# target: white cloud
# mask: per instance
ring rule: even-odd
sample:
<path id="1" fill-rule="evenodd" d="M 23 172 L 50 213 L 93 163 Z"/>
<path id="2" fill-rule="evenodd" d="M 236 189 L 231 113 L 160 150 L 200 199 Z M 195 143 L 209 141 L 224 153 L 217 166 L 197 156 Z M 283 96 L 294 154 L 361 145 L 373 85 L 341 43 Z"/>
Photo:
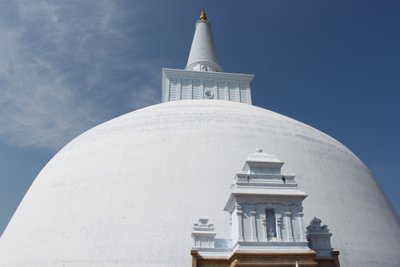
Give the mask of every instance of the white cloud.
<path id="1" fill-rule="evenodd" d="M 0 7 L 0 40 L 0 109 L 0 138 L 17 145 L 40 147 L 55 149 L 60 147 L 73 137 L 84 130 L 119 113 L 159 101 L 159 69 L 156 62 L 151 66 L 140 57 L 140 53 L 135 54 L 141 46 L 140 40 L 136 35 L 131 18 L 135 17 L 132 10 L 126 11 L 112 0 L 94 1 L 17 1 L 3 2 Z M 116 108 L 115 101 L 122 101 L 121 109 Z M 120 95 L 134 96 L 126 99 Z M 147 78 L 145 82 L 137 77 Z M 134 11 L 140 13 L 139 6 Z"/>

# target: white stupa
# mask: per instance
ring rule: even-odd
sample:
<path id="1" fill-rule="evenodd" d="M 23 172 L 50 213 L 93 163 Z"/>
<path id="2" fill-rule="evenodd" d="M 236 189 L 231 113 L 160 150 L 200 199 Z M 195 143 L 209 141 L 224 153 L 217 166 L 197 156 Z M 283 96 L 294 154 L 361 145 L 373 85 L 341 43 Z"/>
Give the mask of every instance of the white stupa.
<path id="1" fill-rule="evenodd" d="M 205 214 L 214 224 L 218 238 L 230 237 L 229 214 L 223 210 L 230 193 L 230 185 L 235 174 L 243 165 L 247 157 L 259 148 L 285 162 L 282 171 L 296 174 L 296 182 L 308 196 L 303 202 L 305 223 L 309 223 L 316 215 L 327 224 L 332 234 L 332 247 L 340 251 L 341 266 L 399 266 L 400 230 L 398 217 L 366 166 L 346 147 L 331 137 L 307 125 L 274 112 L 251 105 L 250 84 L 253 75 L 231 74 L 222 72 L 211 35 L 210 24 L 204 14 L 196 24 L 195 36 L 186 70 L 163 69 L 163 103 L 132 112 L 102 124 L 80 135 L 59 151 L 42 170 L 27 193 L 0 239 L 0 267 L 27 267 L 135 266 L 158 267 L 191 265 L 192 231 L 193 222 Z"/>

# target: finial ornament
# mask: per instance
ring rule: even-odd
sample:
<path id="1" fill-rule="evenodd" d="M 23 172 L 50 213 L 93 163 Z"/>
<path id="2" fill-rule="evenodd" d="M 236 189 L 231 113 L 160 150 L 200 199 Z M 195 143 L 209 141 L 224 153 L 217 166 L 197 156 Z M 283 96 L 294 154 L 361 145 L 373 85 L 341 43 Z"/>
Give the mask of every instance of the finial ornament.
<path id="1" fill-rule="evenodd" d="M 207 18 L 207 17 L 204 9 L 203 9 L 200 15 L 199 20 L 203 21 L 208 19 Z"/>

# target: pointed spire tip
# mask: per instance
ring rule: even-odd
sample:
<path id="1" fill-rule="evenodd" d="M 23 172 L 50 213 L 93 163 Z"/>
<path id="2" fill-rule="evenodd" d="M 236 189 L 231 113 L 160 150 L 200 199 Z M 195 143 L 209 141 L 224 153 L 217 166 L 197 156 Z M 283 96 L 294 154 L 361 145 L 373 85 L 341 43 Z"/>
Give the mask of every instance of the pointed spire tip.
<path id="1" fill-rule="evenodd" d="M 207 20 L 207 16 L 204 9 L 201 11 L 201 13 L 199 19 L 200 20 L 202 21 Z"/>

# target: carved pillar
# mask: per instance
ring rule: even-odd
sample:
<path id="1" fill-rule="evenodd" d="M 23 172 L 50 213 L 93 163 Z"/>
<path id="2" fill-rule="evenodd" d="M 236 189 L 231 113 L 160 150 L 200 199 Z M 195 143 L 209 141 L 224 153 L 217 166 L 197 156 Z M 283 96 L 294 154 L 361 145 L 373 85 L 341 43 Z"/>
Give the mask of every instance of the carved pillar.
<path id="1" fill-rule="evenodd" d="M 298 212 L 296 211 L 292 211 L 291 221 L 292 223 L 292 231 L 293 241 L 301 241 L 301 231 L 298 218 Z"/>
<path id="2" fill-rule="evenodd" d="M 238 225 L 238 241 L 243 241 L 243 217 L 242 219 L 243 212 L 241 206 L 238 204 L 236 204 L 237 213 Z"/>
<path id="3" fill-rule="evenodd" d="M 281 235 L 281 241 L 285 241 L 283 242 L 289 241 L 289 236 L 287 220 L 285 209 L 283 206 L 281 212 L 281 217 L 280 219 L 281 223 L 281 227 L 280 231 Z"/>
<path id="4" fill-rule="evenodd" d="M 280 214 L 279 213 L 279 217 L 277 217 L 277 227 L 278 225 L 277 234 L 277 238 L 279 241 L 283 241 L 285 240 L 283 236 L 284 224 L 285 226 L 284 221 L 284 216 Z"/>
<path id="5" fill-rule="evenodd" d="M 291 218 L 292 216 L 291 212 L 285 212 L 286 221 L 286 225 L 287 239 L 286 241 L 293 242 L 294 240 L 293 235 L 293 231 Z"/>
<path id="6" fill-rule="evenodd" d="M 252 241 L 257 241 L 258 239 L 257 235 L 256 220 L 256 211 L 254 208 L 251 212 L 250 210 L 251 222 L 251 237 Z"/>
<path id="7" fill-rule="evenodd" d="M 306 237 L 303 231 L 303 219 L 304 213 L 302 212 L 298 212 L 298 219 L 299 231 L 300 241 L 306 241 Z"/>
<path id="8" fill-rule="evenodd" d="M 267 224 L 266 219 L 263 219 L 262 222 L 263 226 L 263 230 L 264 240 L 266 242 L 268 241 L 267 232 Z"/>

